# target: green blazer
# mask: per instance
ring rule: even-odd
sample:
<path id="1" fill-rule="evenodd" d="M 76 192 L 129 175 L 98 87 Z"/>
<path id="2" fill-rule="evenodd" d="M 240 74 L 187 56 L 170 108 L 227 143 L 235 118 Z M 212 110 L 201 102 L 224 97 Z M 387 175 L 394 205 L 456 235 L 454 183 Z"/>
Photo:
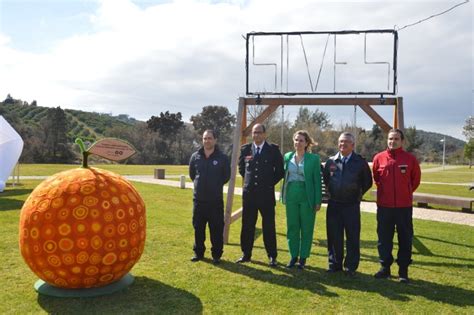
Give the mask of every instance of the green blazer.
<path id="1" fill-rule="evenodd" d="M 322 200 L 321 173 L 321 168 L 320 159 L 319 155 L 306 152 L 304 156 L 304 170 L 305 184 L 308 201 L 311 207 L 314 208 L 317 204 L 321 204 Z M 283 183 L 282 187 L 281 198 L 282 203 L 285 204 L 286 202 L 286 195 L 288 172 L 288 166 L 290 161 L 296 152 L 292 151 L 285 154 L 284 159 L 284 166 L 285 174 Z"/>

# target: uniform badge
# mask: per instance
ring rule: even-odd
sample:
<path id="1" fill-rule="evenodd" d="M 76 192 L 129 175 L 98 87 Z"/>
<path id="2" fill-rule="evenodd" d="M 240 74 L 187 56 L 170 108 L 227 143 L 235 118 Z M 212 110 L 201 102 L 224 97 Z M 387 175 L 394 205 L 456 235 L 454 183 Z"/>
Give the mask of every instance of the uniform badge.
<path id="1" fill-rule="evenodd" d="M 337 165 L 335 164 L 331 164 L 329 168 L 330 170 L 330 176 L 333 176 L 335 171 L 337 170 Z"/>
<path id="2" fill-rule="evenodd" d="M 404 174 L 408 171 L 407 170 L 408 165 L 400 165 L 397 167 L 399 167 L 402 174 Z"/>
<path id="3" fill-rule="evenodd" d="M 218 163 L 218 161 L 216 160 L 215 161 L 214 159 L 213 164 L 215 167 Z"/>

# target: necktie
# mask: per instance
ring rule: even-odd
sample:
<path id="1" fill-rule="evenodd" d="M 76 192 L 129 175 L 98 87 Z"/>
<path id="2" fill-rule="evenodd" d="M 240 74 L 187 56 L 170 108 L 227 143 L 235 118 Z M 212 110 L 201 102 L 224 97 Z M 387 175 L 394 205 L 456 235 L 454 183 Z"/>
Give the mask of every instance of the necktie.
<path id="1" fill-rule="evenodd" d="M 255 157 L 259 156 L 260 152 L 260 147 L 257 147 L 256 150 L 255 156 L 257 156 Z"/>
<path id="2" fill-rule="evenodd" d="M 343 171 L 345 166 L 346 160 L 348 158 L 344 157 L 342 159 L 342 169 Z"/>

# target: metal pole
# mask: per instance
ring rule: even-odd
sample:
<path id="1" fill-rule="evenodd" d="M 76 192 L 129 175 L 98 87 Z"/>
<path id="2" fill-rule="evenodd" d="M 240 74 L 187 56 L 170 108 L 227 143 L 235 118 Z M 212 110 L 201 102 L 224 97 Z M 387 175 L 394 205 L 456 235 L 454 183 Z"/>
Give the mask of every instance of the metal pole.
<path id="1" fill-rule="evenodd" d="M 284 151 L 284 147 L 283 149 L 284 143 L 284 105 L 282 105 L 282 109 L 281 126 L 281 144 L 280 149 L 283 154 Z"/>
<path id="2" fill-rule="evenodd" d="M 445 168 L 445 146 L 446 140 L 445 135 L 441 141 L 443 142 L 443 150 L 442 163 L 443 171 Z"/>
<path id="3" fill-rule="evenodd" d="M 356 150 L 357 136 L 357 105 L 354 105 L 354 113 L 353 126 L 354 144 L 354 150 Z"/>

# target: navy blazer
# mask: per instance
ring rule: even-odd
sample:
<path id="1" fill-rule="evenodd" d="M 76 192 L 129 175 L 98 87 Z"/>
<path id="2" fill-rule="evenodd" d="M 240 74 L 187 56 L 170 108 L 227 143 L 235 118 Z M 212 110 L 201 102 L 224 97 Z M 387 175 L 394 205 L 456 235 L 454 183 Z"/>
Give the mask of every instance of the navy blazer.
<path id="1" fill-rule="evenodd" d="M 272 144 L 265 142 L 259 155 L 255 157 L 255 154 L 252 143 L 242 145 L 239 160 L 239 172 L 244 180 L 243 182 L 244 200 L 247 192 L 258 192 L 261 196 L 263 198 L 275 204 L 274 187 L 284 176 L 283 158 L 280 152 L 278 145 Z"/>

